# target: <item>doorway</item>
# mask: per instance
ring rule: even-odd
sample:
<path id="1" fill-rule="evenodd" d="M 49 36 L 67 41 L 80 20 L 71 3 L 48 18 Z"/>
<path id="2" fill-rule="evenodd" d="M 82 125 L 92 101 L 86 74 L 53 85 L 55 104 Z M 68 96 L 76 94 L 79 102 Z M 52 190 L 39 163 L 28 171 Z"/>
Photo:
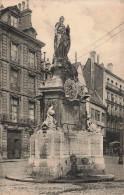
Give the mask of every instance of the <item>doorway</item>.
<path id="1" fill-rule="evenodd" d="M 7 133 L 7 157 L 10 159 L 17 159 L 21 158 L 21 132 L 19 131 L 12 131 L 8 130 Z"/>

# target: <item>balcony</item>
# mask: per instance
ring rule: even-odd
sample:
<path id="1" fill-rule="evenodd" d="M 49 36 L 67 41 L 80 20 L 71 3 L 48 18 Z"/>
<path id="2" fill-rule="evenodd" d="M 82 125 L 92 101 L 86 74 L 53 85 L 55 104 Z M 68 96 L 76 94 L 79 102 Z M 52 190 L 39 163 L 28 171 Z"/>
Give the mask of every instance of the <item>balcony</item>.
<path id="1" fill-rule="evenodd" d="M 35 125 L 36 127 L 37 123 L 37 120 L 33 120 L 29 118 L 23 117 L 16 117 L 11 114 L 10 115 L 8 114 L 1 114 L 0 117 L 0 121 L 4 123 L 18 123 L 20 125 L 26 125 L 30 126 L 31 125 Z"/>
<path id="2" fill-rule="evenodd" d="M 110 90 L 116 93 L 120 93 L 118 94 L 124 93 L 124 91 L 121 89 L 107 82 L 106 83 L 106 89 Z"/>

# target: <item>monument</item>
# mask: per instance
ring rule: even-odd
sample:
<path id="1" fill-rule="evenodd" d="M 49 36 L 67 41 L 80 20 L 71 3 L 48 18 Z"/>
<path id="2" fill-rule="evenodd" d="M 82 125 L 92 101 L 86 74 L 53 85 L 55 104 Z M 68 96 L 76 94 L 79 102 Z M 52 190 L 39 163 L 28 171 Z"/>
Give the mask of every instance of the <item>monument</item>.
<path id="1" fill-rule="evenodd" d="M 69 26 L 65 27 L 64 22 L 64 17 L 62 16 L 59 21 L 55 26 L 54 51 L 53 64 L 51 68 L 51 78 L 45 81 L 45 85 L 41 84 L 40 89 L 41 96 L 40 100 L 41 104 L 41 111 L 42 125 L 37 128 L 33 134 L 30 139 L 30 154 L 29 163 L 32 168 L 32 174 L 37 178 L 41 178 L 46 180 L 73 177 L 71 178 L 80 177 L 84 177 L 89 174 L 104 174 L 104 170 L 103 145 L 103 138 L 100 132 L 97 127 L 89 123 L 89 120 L 87 120 L 86 105 L 86 99 L 90 96 L 84 92 L 84 86 L 79 82 L 78 78 L 78 74 L 76 68 L 72 65 L 67 56 L 70 48 L 70 30 Z"/>

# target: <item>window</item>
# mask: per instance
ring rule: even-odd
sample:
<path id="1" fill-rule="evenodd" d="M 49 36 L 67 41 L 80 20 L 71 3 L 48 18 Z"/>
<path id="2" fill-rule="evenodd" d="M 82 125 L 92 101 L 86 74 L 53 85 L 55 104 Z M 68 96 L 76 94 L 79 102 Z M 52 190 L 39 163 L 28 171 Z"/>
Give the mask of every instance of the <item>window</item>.
<path id="1" fill-rule="evenodd" d="M 109 82 L 109 78 L 107 78 L 107 82 Z"/>
<path id="2" fill-rule="evenodd" d="M 122 87 L 122 85 L 120 85 L 120 90 Z"/>
<path id="3" fill-rule="evenodd" d="M 118 129 L 118 120 L 116 120 L 115 123 L 115 128 Z"/>
<path id="4" fill-rule="evenodd" d="M 33 121 L 34 121 L 35 115 L 35 106 L 34 102 L 29 102 L 29 119 Z"/>
<path id="5" fill-rule="evenodd" d="M 100 111 L 98 111 L 98 121 L 100 121 Z"/>
<path id="6" fill-rule="evenodd" d="M 115 107 L 115 116 L 118 116 L 118 109 L 119 108 Z"/>
<path id="7" fill-rule="evenodd" d="M 18 62 L 18 44 L 11 43 L 11 60 L 17 62 Z"/>
<path id="8" fill-rule="evenodd" d="M 121 106 L 122 102 L 122 98 L 120 96 L 120 102 L 119 102 Z"/>
<path id="9" fill-rule="evenodd" d="M 108 95 L 110 95 L 108 91 L 107 94 L 107 99 L 110 100 L 110 96 Z"/>
<path id="10" fill-rule="evenodd" d="M 110 127 L 110 121 L 111 120 L 107 119 L 107 127 Z"/>
<path id="11" fill-rule="evenodd" d="M 118 85 L 118 83 L 116 83 L 116 88 Z"/>
<path id="12" fill-rule="evenodd" d="M 109 103 L 107 106 L 107 110 L 108 114 L 111 114 L 111 111 Z"/>
<path id="13" fill-rule="evenodd" d="M 113 113 L 114 109 L 114 108 L 112 104 L 111 106 L 111 113 L 113 116 L 114 112 Z"/>
<path id="14" fill-rule="evenodd" d="M 14 98 L 12 98 L 11 103 L 11 108 L 12 120 L 13 122 L 17 122 L 18 112 L 18 106 L 19 104 L 18 99 Z"/>
<path id="15" fill-rule="evenodd" d="M 111 119 L 111 127 L 114 128 L 114 119 Z"/>
<path id="16" fill-rule="evenodd" d="M 119 112 L 119 117 L 122 117 L 122 109 L 120 107 Z"/>
<path id="17" fill-rule="evenodd" d="M 100 121 L 100 111 L 97 111 L 96 109 L 95 114 L 95 119 L 98 121 Z"/>
<path id="18" fill-rule="evenodd" d="M 117 95 L 115 95 L 115 103 L 117 103 Z"/>
<path id="19" fill-rule="evenodd" d="M 114 96 L 115 95 L 111 94 L 111 101 L 114 102 Z"/>
<path id="20" fill-rule="evenodd" d="M 111 84 L 113 84 L 113 80 L 111 80 Z"/>
<path id="21" fill-rule="evenodd" d="M 18 27 L 18 18 L 14 16 L 11 15 L 11 25 L 15 27 Z"/>
<path id="22" fill-rule="evenodd" d="M 105 122 L 105 113 L 102 113 L 102 117 L 101 121 L 104 122 Z"/>
<path id="23" fill-rule="evenodd" d="M 92 107 L 91 109 L 91 118 L 94 119 L 95 119 L 95 111 Z"/>
<path id="24" fill-rule="evenodd" d="M 35 53 L 34 52 L 30 52 L 29 50 L 29 60 L 28 58 L 29 62 L 29 66 L 30 68 L 34 68 L 35 66 Z"/>
<path id="25" fill-rule="evenodd" d="M 29 91 L 34 92 L 35 90 L 35 78 L 33 76 L 29 76 L 29 84 L 28 88 L 29 86 Z"/>
<path id="26" fill-rule="evenodd" d="M 10 84 L 10 88 L 13 90 L 17 90 L 18 88 L 18 72 L 13 70 L 11 70 L 10 76 L 11 74 Z"/>

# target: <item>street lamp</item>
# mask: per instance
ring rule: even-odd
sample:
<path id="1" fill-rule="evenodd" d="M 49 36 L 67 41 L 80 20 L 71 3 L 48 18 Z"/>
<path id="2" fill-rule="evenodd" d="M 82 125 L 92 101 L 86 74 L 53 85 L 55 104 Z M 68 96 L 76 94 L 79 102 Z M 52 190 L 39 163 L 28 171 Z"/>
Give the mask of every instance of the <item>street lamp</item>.
<path id="1" fill-rule="evenodd" d="M 121 126 L 120 131 L 120 148 L 119 157 L 118 164 L 123 164 L 123 138 L 124 124 L 124 120 L 123 118 L 123 122 L 120 123 L 120 128 Z"/>

